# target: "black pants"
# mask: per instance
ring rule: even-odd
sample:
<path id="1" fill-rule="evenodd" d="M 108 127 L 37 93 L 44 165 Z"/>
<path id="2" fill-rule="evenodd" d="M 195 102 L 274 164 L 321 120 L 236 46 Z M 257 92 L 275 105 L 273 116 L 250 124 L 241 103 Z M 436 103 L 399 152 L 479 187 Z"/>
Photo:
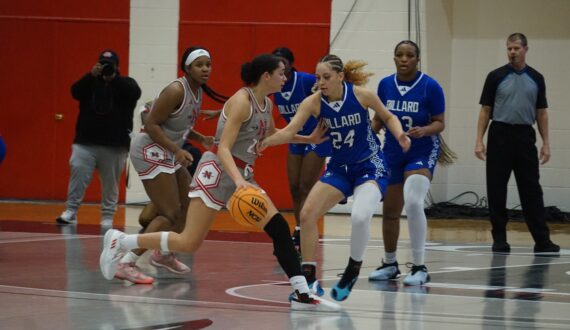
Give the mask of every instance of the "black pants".
<path id="1" fill-rule="evenodd" d="M 493 240 L 497 242 L 506 242 L 506 225 L 508 221 L 506 206 L 507 196 L 507 185 L 512 172 L 514 172 L 524 217 L 528 228 L 536 244 L 544 244 L 550 240 L 549 230 L 544 219 L 544 210 L 543 193 L 539 181 L 539 163 L 537 149 L 535 145 L 536 135 L 534 128 L 528 125 L 512 125 L 493 121 L 490 126 L 488 134 L 486 171 L 487 177 L 487 193 L 488 197 Z"/>

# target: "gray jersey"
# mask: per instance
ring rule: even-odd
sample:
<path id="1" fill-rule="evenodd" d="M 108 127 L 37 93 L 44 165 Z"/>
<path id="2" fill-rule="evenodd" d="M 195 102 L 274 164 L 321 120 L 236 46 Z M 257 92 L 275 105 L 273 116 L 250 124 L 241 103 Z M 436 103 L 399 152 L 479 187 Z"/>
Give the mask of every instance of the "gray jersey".
<path id="1" fill-rule="evenodd" d="M 250 117 L 242 123 L 238 134 L 231 150 L 232 155 L 248 164 L 253 165 L 257 156 L 255 148 L 257 144 L 266 134 L 272 119 L 271 108 L 272 110 L 272 104 L 269 98 L 265 96 L 265 106 L 263 109 L 257 101 L 250 88 L 242 88 L 248 92 L 250 99 Z M 225 114 L 226 110 L 225 105 L 218 121 L 215 139 L 215 144 L 218 146 L 227 118 Z"/>
<path id="2" fill-rule="evenodd" d="M 173 173 L 180 168 L 179 164 L 175 162 L 175 158 L 173 154 L 152 140 L 150 136 L 142 128 L 140 132 L 131 140 L 130 156 L 131 160 L 141 179 L 151 179 L 160 173 Z M 189 131 L 193 128 L 200 113 L 202 98 L 202 88 L 199 89 L 197 95 L 194 95 L 185 76 L 174 81 L 182 84 L 184 91 L 184 96 L 183 101 L 180 107 L 170 114 L 168 119 L 160 125 L 162 130 L 168 138 L 181 147 Z M 154 106 L 154 101 L 151 110 Z"/>
<path id="3" fill-rule="evenodd" d="M 184 88 L 184 98 L 180 107 L 172 113 L 166 121 L 161 124 L 162 129 L 168 138 L 181 147 L 188 133 L 195 125 L 197 118 L 199 117 L 202 100 L 202 89 L 199 87 L 197 95 L 193 93 L 185 76 L 174 81 L 181 83 Z"/>
<path id="4" fill-rule="evenodd" d="M 272 118 L 271 110 L 272 106 L 270 99 L 265 97 L 265 107 L 262 109 L 256 100 L 250 88 L 243 88 L 248 92 L 250 99 L 250 116 L 242 124 L 231 151 L 233 157 L 246 163 L 248 165 L 242 166 L 238 164 L 238 169 L 246 181 L 256 184 L 253 177 L 253 170 L 251 167 L 257 157 L 255 150 L 256 145 L 260 139 L 264 137 L 271 122 Z M 190 187 L 189 198 L 201 198 L 207 206 L 216 210 L 220 210 L 227 202 L 236 189 L 235 183 L 223 168 L 221 162 L 215 153 L 208 151 L 202 157 L 198 165 Z M 225 115 L 225 105 L 218 122 L 215 141 L 216 145 L 218 144 L 227 118 Z"/>

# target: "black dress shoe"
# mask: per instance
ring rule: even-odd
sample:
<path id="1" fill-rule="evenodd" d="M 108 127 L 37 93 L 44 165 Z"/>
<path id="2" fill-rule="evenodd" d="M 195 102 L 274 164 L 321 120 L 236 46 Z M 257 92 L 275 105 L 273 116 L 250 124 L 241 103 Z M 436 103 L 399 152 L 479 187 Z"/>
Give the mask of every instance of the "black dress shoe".
<path id="1" fill-rule="evenodd" d="M 492 246 L 492 252 L 505 253 L 509 253 L 510 251 L 510 245 L 506 242 L 494 242 Z"/>
<path id="2" fill-rule="evenodd" d="M 536 244 L 534 247 L 534 252 L 537 253 L 558 253 L 560 250 L 560 246 L 557 245 L 550 241 L 546 242 L 548 243 L 542 244 Z"/>

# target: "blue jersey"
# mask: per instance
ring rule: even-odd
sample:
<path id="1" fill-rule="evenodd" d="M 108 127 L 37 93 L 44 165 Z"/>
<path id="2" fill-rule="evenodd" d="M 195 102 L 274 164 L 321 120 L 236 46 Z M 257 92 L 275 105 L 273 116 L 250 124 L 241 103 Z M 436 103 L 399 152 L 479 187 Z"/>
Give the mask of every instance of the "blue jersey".
<path id="1" fill-rule="evenodd" d="M 326 123 L 329 128 L 328 132 L 332 145 L 331 162 L 343 164 L 354 164 L 370 158 L 379 152 L 380 144 L 376 134 L 372 131 L 368 111 L 360 104 L 355 95 L 353 89 L 353 85 L 347 82 L 343 83 L 344 91 L 342 100 L 329 103 L 327 99 L 322 95 L 321 102 L 320 117 L 325 119 Z"/>
<path id="2" fill-rule="evenodd" d="M 411 128 L 417 126 L 428 126 L 431 122 L 431 117 L 443 113 L 445 109 L 445 102 L 443 90 L 439 84 L 432 78 L 422 72 L 418 72 L 416 77 L 413 81 L 407 82 L 398 81 L 395 74 L 391 75 L 381 80 L 379 84 L 377 93 L 379 97 L 389 111 L 398 117 L 404 130 L 407 131 Z M 431 150 L 434 143 L 439 144 L 439 140 L 434 142 L 434 137 L 429 136 L 412 140 L 411 148 L 409 153 L 413 153 L 420 150 Z M 386 130 L 384 150 L 388 151 L 397 149 L 402 150 L 398 142 L 389 130 Z"/>
<path id="3" fill-rule="evenodd" d="M 310 74 L 302 72 L 292 71 L 292 78 L 286 82 L 282 89 L 282 91 L 274 94 L 274 100 L 282 117 L 289 123 L 303 100 L 308 96 L 312 94 L 311 90 L 316 82 L 316 77 Z M 318 121 L 313 117 L 310 117 L 298 134 L 305 135 L 310 135 L 316 126 Z"/>

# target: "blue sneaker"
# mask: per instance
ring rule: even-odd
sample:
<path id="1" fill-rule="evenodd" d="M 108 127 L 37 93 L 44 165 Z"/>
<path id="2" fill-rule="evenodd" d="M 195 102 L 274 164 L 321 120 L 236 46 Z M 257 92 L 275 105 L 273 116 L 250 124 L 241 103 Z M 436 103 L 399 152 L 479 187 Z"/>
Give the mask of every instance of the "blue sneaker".
<path id="1" fill-rule="evenodd" d="M 343 286 L 341 286 L 341 282 L 344 282 L 342 277 L 340 281 L 335 284 L 331 290 L 331 296 L 334 300 L 339 301 L 343 301 L 347 299 L 354 285 L 358 279 L 358 276 L 357 276 L 351 280 Z"/>
<path id="2" fill-rule="evenodd" d="M 315 281 L 309 284 L 308 284 L 311 294 L 315 295 L 319 297 L 323 296 L 324 294 L 324 290 L 321 286 L 318 280 L 315 280 Z"/>
<path id="3" fill-rule="evenodd" d="M 426 268 L 425 265 L 416 265 L 412 264 L 411 271 L 408 275 L 404 278 L 403 283 L 408 286 L 422 285 L 430 281 L 430 277 Z"/>
<path id="4" fill-rule="evenodd" d="M 369 275 L 369 280 L 374 281 L 380 281 L 397 279 L 401 273 L 398 267 L 398 263 L 396 262 L 388 264 L 382 262 L 382 266 L 378 267 L 376 270 L 372 271 Z"/>

